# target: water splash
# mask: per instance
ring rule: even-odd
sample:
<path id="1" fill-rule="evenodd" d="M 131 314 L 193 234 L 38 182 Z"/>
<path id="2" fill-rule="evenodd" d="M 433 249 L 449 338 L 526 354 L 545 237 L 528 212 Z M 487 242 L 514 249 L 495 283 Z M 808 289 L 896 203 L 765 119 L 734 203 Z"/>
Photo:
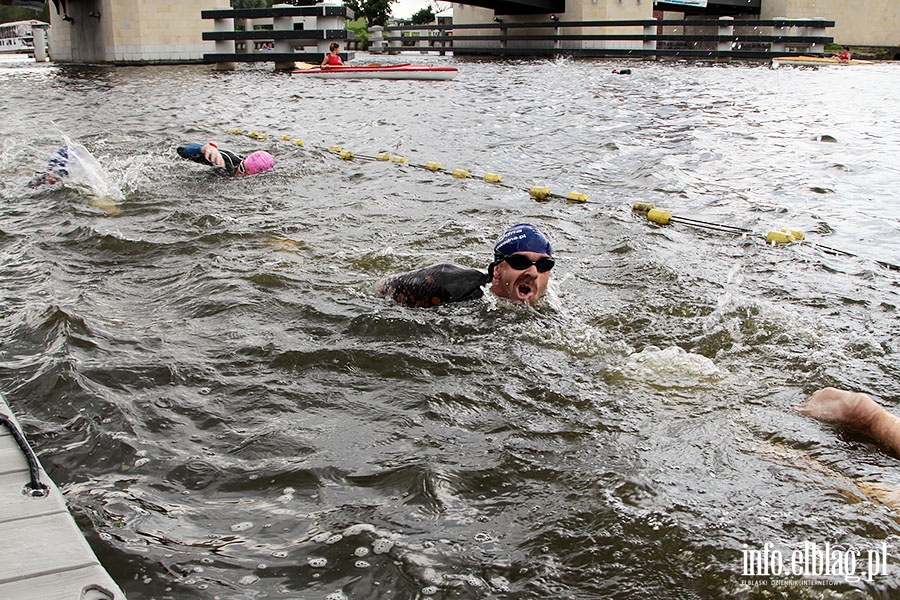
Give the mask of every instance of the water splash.
<path id="1" fill-rule="evenodd" d="M 92 205 L 107 210 L 116 210 L 118 204 L 124 201 L 125 197 L 123 191 L 112 179 L 92 154 L 84 146 L 73 141 L 65 135 L 63 136 L 69 157 L 67 168 L 69 174 L 66 180 L 66 185 L 74 188 L 90 196 Z"/>

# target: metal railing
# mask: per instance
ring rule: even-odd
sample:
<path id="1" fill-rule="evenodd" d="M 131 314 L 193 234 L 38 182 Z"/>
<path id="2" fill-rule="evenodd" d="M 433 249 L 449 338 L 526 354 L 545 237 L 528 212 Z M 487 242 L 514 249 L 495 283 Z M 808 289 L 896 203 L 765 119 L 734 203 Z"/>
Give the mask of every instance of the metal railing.
<path id="1" fill-rule="evenodd" d="M 795 54 L 823 54 L 825 44 L 833 42 L 833 38 L 826 35 L 826 29 L 834 27 L 834 21 L 819 19 L 784 19 L 754 20 L 725 17 L 715 20 L 668 20 L 508 22 L 496 18 L 494 23 L 415 26 L 407 25 L 370 28 L 369 51 L 390 53 L 436 51 L 442 54 L 452 52 L 456 55 L 527 56 L 567 55 L 580 56 L 686 57 L 724 59 L 756 59 Z M 610 34 L 609 29 L 622 31 Z"/>
<path id="2" fill-rule="evenodd" d="M 215 31 L 202 33 L 202 40 L 215 42 L 215 52 L 203 54 L 203 60 L 227 68 L 238 62 L 275 62 L 277 68 L 292 68 L 296 61 L 321 61 L 331 41 L 352 39 L 352 32 L 347 31 L 344 24 L 346 19 L 355 17 L 353 11 L 343 6 L 317 4 L 313 6 L 297 6 L 249 9 L 218 9 L 201 11 L 201 18 L 214 20 Z M 254 25 L 263 23 L 266 29 L 253 29 Z M 348 54 L 343 54 L 345 61 L 353 57 Z"/>

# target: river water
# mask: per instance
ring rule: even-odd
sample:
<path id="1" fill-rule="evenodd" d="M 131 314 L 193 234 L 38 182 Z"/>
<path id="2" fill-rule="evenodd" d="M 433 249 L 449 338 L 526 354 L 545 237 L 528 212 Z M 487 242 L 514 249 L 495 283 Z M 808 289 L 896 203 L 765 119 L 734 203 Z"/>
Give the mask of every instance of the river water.
<path id="1" fill-rule="evenodd" d="M 130 599 L 295 598 L 895 598 L 900 592 L 900 510 L 885 493 L 900 490 L 897 460 L 859 436 L 799 415 L 792 407 L 824 384 L 868 391 L 893 410 L 900 399 L 897 352 L 900 263 L 900 66 L 805 68 L 695 62 L 489 61 L 415 57 L 461 68 L 451 82 L 307 80 L 258 65 L 220 73 L 208 66 L 70 67 L 5 58 L 0 64 L 3 145 L 0 157 L 0 340 L 0 388 L 100 559 Z M 441 261 L 485 269 L 497 233 L 520 220 L 538 224 L 553 241 L 557 261 L 548 295 L 536 311 L 492 298 L 425 310 L 397 306 L 376 295 L 372 285 L 384 276 Z M 66 135 L 87 148 L 106 169 L 107 196 L 72 185 L 27 189 Z M 267 149 L 277 157 L 275 173 L 231 180 L 175 156 L 178 143 L 211 140 L 239 152 Z M 745 229 L 743 235 L 676 224 L 656 226 L 631 210 L 641 200 L 683 217 Z M 826 573 L 813 562 L 782 576 L 778 557 L 826 550 L 837 566 Z M 532 200 L 527 190 L 535 185 L 588 195 L 586 204 Z M 803 242 L 767 246 L 764 235 L 782 227 L 805 231 Z M 408 164 L 362 160 L 379 152 L 407 158 Z M 336 144 L 357 156 L 345 161 L 326 149 Z M 501 185 L 481 180 L 486 172 L 503 175 Z M 445 173 L 421 168 L 428 160 L 442 163 Z M 472 172 L 470 180 L 448 175 L 456 167 Z"/>

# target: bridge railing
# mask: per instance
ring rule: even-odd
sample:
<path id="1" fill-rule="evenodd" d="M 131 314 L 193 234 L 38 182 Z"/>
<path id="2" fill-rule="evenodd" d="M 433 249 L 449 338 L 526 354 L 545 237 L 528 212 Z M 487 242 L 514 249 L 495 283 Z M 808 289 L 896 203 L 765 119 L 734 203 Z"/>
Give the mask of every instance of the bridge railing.
<path id="1" fill-rule="evenodd" d="M 833 38 L 826 35 L 826 29 L 835 27 L 834 21 L 819 19 L 781 19 L 755 20 L 725 17 L 715 20 L 670 20 L 507 22 L 497 18 L 494 23 L 474 24 L 446 24 L 422 26 L 403 25 L 370 28 L 369 51 L 391 53 L 433 51 L 458 55 L 529 56 L 563 55 L 584 56 L 682 57 L 728 59 L 756 59 L 795 54 L 823 54 L 825 44 L 833 42 Z"/>
<path id="2" fill-rule="evenodd" d="M 297 61 L 320 62 L 332 41 L 345 41 L 352 38 L 353 33 L 346 30 L 344 20 L 354 18 L 354 12 L 342 5 L 320 3 L 301 6 L 289 5 L 277 5 L 270 8 L 246 9 L 217 9 L 201 11 L 201 18 L 214 20 L 214 31 L 201 34 L 203 41 L 215 41 L 215 52 L 203 54 L 204 61 L 217 64 L 218 68 L 234 68 L 236 62 L 275 62 L 276 69 L 291 69 Z M 345 61 L 353 58 L 352 53 L 341 53 Z"/>

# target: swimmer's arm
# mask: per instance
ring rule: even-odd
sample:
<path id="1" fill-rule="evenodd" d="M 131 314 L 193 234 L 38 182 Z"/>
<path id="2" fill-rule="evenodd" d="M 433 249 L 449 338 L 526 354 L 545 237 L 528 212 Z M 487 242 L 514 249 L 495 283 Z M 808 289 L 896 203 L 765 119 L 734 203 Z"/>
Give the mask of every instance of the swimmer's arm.
<path id="1" fill-rule="evenodd" d="M 871 438 L 890 449 L 896 456 L 900 457 L 900 419 L 885 409 L 879 406 L 879 410 L 869 427 L 868 434 Z"/>
<path id="2" fill-rule="evenodd" d="M 886 410 L 867 394 L 831 388 L 824 388 L 811 395 L 809 399 L 797 407 L 800 412 L 821 420 L 855 429 L 880 444 L 890 449 L 895 455 L 900 456 L 900 418 Z"/>
<path id="3" fill-rule="evenodd" d="M 193 143 L 187 144 L 178 148 L 178 154 L 183 157 L 194 161 L 208 164 L 212 166 L 223 167 L 225 162 L 218 149 L 214 143 L 209 142 L 205 144 Z"/>

